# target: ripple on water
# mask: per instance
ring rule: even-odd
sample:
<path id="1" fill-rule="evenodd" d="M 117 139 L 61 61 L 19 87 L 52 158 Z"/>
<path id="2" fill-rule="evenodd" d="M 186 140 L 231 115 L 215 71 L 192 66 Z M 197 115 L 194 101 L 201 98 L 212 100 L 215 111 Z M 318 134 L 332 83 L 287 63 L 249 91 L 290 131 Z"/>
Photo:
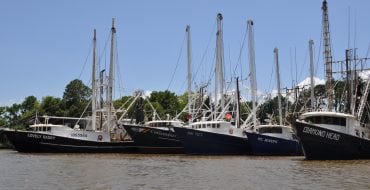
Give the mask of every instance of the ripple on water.
<path id="1" fill-rule="evenodd" d="M 0 189 L 126 189 L 130 190 L 147 189 L 262 189 L 369 189 L 370 173 L 370 160 L 341 161 L 308 161 L 300 157 L 269 157 L 247 156 L 197 156 L 175 155 L 148 155 L 126 154 L 22 154 L 9 150 L 0 150 L 0 166 L 2 173 L 0 177 Z"/>

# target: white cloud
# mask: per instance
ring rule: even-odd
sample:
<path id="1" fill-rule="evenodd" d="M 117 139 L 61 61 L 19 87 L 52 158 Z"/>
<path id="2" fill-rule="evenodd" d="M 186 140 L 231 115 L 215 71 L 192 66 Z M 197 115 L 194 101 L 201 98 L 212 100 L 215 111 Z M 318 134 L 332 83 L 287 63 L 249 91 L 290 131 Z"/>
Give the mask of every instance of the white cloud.
<path id="1" fill-rule="evenodd" d="M 369 79 L 370 75 L 370 71 L 363 71 L 359 73 L 359 77 L 362 79 Z"/>
<path id="2" fill-rule="evenodd" d="M 306 78 L 297 85 L 298 87 L 307 89 L 309 88 L 311 84 L 310 84 L 311 82 L 310 77 L 308 77 Z M 314 77 L 314 82 L 315 86 L 318 85 L 325 84 L 325 80 L 323 79 L 319 79 L 321 78 Z"/>
<path id="3" fill-rule="evenodd" d="M 145 91 L 144 93 L 144 97 L 147 98 L 149 98 L 152 92 L 153 91 Z"/>

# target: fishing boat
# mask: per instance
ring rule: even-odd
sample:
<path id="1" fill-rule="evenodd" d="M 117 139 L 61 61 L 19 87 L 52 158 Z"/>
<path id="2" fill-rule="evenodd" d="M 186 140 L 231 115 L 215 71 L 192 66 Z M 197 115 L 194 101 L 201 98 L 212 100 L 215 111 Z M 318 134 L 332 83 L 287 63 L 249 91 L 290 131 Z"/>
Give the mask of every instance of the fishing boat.
<path id="1" fill-rule="evenodd" d="M 238 128 L 227 121 L 221 120 L 212 120 L 210 121 L 201 121 L 192 123 L 187 127 L 174 127 L 177 136 L 180 138 L 186 154 L 209 155 L 243 155 L 249 153 L 248 141 L 244 133 L 243 129 Z"/>
<path id="2" fill-rule="evenodd" d="M 302 155 L 301 147 L 293 131 L 291 126 L 283 125 L 282 110 L 281 102 L 280 83 L 280 77 L 278 59 L 278 48 L 274 48 L 274 53 L 276 69 L 276 73 L 278 94 L 279 120 L 279 125 L 274 124 L 260 125 L 255 121 L 253 123 L 254 130 L 246 130 L 245 132 L 248 138 L 251 150 L 251 154 L 256 155 Z M 247 23 L 252 23 L 251 21 Z"/>
<path id="3" fill-rule="evenodd" d="M 179 127 L 183 125 L 183 122 L 178 120 L 155 120 L 147 122 L 143 125 L 137 124 L 123 124 L 124 129 L 126 130 L 129 135 L 134 141 L 138 149 L 138 152 L 143 153 L 152 153 L 171 154 L 184 153 L 183 148 L 181 141 L 177 138 L 172 126 L 177 126 Z"/>
<path id="4" fill-rule="evenodd" d="M 164 153 L 171 154 L 184 153 L 184 149 L 181 142 L 177 137 L 173 128 L 176 127 L 183 127 L 184 123 L 177 119 L 182 113 L 188 110 L 188 114 L 191 114 L 192 110 L 191 102 L 192 102 L 191 80 L 192 76 L 191 71 L 191 50 L 190 43 L 191 45 L 190 36 L 190 25 L 186 26 L 187 42 L 188 78 L 188 103 L 184 110 L 173 119 L 168 118 L 164 120 L 160 118 L 153 107 L 150 102 L 148 102 L 153 110 L 153 119 L 143 124 L 123 124 L 123 126 L 127 132 L 137 145 L 141 153 Z"/>
<path id="5" fill-rule="evenodd" d="M 94 36 L 93 41 L 94 45 L 92 75 L 92 95 L 91 100 L 92 116 L 85 118 L 55 117 L 49 116 L 40 117 L 44 120 L 41 123 L 37 116 L 34 123 L 27 130 L 16 130 L 8 129 L 3 131 L 9 141 L 18 152 L 44 152 L 93 153 L 120 153 L 135 152 L 136 149 L 134 141 L 125 138 L 125 132 L 122 126 L 118 125 L 112 101 L 114 65 L 114 44 L 116 31 L 113 18 L 111 32 L 111 56 L 109 74 L 108 78 L 101 75 L 97 79 L 96 64 L 96 30 L 94 30 Z M 76 124 L 72 128 L 65 124 L 55 124 L 49 123 L 50 119 L 63 119 L 74 120 Z M 84 128 L 79 127 L 81 122 L 86 124 Z M 106 100 L 102 99 L 107 96 Z"/>
<path id="6" fill-rule="evenodd" d="M 333 160 L 348 159 L 370 159 L 370 126 L 368 122 L 368 114 L 364 114 L 370 109 L 365 109 L 368 101 L 368 97 L 370 81 L 367 77 L 362 93 L 358 84 L 355 84 L 353 74 L 357 73 L 356 69 L 352 70 L 347 67 L 346 71 L 347 85 L 346 94 L 347 100 L 343 101 L 341 105 L 346 105 L 344 110 L 341 113 L 333 103 L 334 91 L 333 80 L 331 48 L 329 26 L 327 1 L 324 0 L 322 5 L 323 17 L 323 32 L 324 54 L 326 74 L 327 106 L 325 108 L 321 108 L 310 110 L 300 115 L 294 124 L 297 136 L 302 144 L 305 157 L 310 160 L 325 160 L 329 159 Z M 350 65 L 349 50 L 346 50 L 346 66 Z M 355 85 L 355 89 L 350 87 Z"/>
<path id="7" fill-rule="evenodd" d="M 256 155 L 275 156 L 279 155 L 280 156 L 293 156 L 302 155 L 301 147 L 298 140 L 295 135 L 291 127 L 282 125 L 258 125 L 253 132 L 246 131 L 246 135 L 247 135 L 251 151 L 251 154 Z"/>
<path id="8" fill-rule="evenodd" d="M 240 126 L 239 117 L 239 111 L 237 111 L 233 114 L 229 113 L 228 109 L 231 103 L 237 102 L 237 110 L 239 110 L 239 89 L 225 105 L 224 91 L 223 60 L 222 21 L 223 17 L 220 13 L 217 15 L 216 52 L 215 83 L 215 104 L 214 109 L 209 111 L 211 113 L 207 116 L 203 116 L 200 121 L 191 122 L 183 127 L 174 127 L 176 134 L 181 141 L 186 154 L 215 155 L 233 155 L 248 154 L 248 142 L 243 130 Z M 233 118 L 235 120 L 235 124 L 230 122 Z M 219 102 L 218 95 L 220 95 L 220 104 Z M 237 81 L 237 89 L 238 87 L 238 79 Z"/>

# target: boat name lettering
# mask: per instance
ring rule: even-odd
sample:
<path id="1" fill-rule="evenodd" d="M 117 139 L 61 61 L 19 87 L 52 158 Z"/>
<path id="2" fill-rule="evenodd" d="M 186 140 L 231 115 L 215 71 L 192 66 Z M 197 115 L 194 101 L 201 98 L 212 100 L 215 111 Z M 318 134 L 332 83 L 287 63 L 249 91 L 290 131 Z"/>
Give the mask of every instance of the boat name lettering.
<path id="1" fill-rule="evenodd" d="M 45 135 L 37 134 L 29 133 L 28 132 L 27 137 L 32 138 L 39 139 L 43 138 L 41 139 L 53 140 L 56 138 L 53 136 Z"/>
<path id="2" fill-rule="evenodd" d="M 87 134 L 77 133 L 71 133 L 71 136 L 74 137 L 87 137 Z"/>
<path id="3" fill-rule="evenodd" d="M 28 132 L 27 137 L 39 139 L 43 136 L 40 134 L 35 134 L 29 133 Z"/>
<path id="4" fill-rule="evenodd" d="M 331 132 L 329 132 L 322 130 L 312 128 L 308 127 L 304 127 L 303 130 L 303 132 L 309 134 L 322 137 L 323 138 L 325 138 L 338 141 L 340 138 L 340 134 L 335 133 Z"/>
<path id="5" fill-rule="evenodd" d="M 197 132 L 189 131 L 188 130 L 187 135 L 192 136 L 197 136 L 202 137 L 203 135 L 204 134 Z"/>
<path id="6" fill-rule="evenodd" d="M 43 139 L 52 140 L 56 139 L 55 138 L 55 136 L 43 135 Z"/>
<path id="7" fill-rule="evenodd" d="M 171 137 L 175 138 L 176 136 L 177 135 L 167 132 L 158 131 L 154 130 L 149 131 L 153 134 L 161 136 Z"/>
<path id="8" fill-rule="evenodd" d="M 265 138 L 259 137 L 258 136 L 257 140 L 260 141 L 268 143 L 276 144 L 279 142 L 277 140 Z"/>

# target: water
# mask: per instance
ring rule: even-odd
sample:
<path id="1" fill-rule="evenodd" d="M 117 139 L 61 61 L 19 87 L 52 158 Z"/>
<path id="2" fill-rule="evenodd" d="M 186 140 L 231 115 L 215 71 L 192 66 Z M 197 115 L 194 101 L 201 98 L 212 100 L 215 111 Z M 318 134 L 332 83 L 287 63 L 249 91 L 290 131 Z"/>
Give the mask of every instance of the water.
<path id="1" fill-rule="evenodd" d="M 307 161 L 300 157 L 265 157 L 243 156 L 197 156 L 175 155 L 148 155 L 126 154 L 28 154 L 20 153 L 10 150 L 0 150 L 0 189 L 125 189 L 129 190 L 146 189 L 166 190 L 171 189 L 200 189 L 204 190 L 229 189 L 313 189 L 370 189 L 370 160 L 340 161 Z"/>

